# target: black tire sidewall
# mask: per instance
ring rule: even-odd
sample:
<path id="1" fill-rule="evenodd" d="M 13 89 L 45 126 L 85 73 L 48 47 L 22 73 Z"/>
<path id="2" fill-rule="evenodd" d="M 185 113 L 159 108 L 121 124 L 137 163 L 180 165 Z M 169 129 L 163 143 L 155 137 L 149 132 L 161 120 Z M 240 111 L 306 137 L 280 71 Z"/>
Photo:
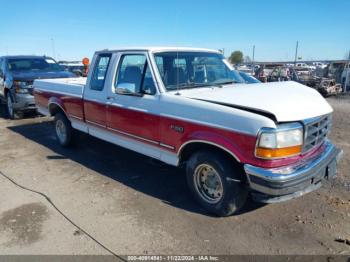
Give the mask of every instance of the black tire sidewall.
<path id="1" fill-rule="evenodd" d="M 9 109 L 8 106 L 8 99 L 10 99 L 12 103 L 13 106 L 14 100 L 10 91 L 8 91 L 6 95 L 6 113 L 8 118 L 12 120 L 15 118 L 15 113 L 13 107 L 12 110 L 12 114 L 11 114 Z"/>
<path id="2" fill-rule="evenodd" d="M 55 116 L 54 127 L 56 138 L 60 145 L 64 147 L 67 147 L 71 145 L 72 133 L 72 129 L 70 121 L 68 120 L 66 116 L 61 113 L 57 113 Z M 58 136 L 56 129 L 57 120 L 58 121 L 62 121 L 65 127 L 66 131 L 66 137 L 65 141 L 61 141 L 61 140 Z"/>
<path id="3" fill-rule="evenodd" d="M 231 162 L 224 156 L 218 152 L 206 151 L 198 151 L 191 156 L 186 166 L 186 172 L 187 182 L 194 197 L 206 210 L 219 216 L 229 216 L 236 212 L 243 206 L 246 201 L 248 192 L 244 182 L 236 182 L 230 179 L 234 179 L 238 180 L 242 179 L 239 168 L 235 164 Z M 209 164 L 219 173 L 223 187 L 223 196 L 220 201 L 214 204 L 206 202 L 199 194 L 196 189 L 196 186 L 194 180 L 194 174 L 196 167 L 201 164 Z"/>

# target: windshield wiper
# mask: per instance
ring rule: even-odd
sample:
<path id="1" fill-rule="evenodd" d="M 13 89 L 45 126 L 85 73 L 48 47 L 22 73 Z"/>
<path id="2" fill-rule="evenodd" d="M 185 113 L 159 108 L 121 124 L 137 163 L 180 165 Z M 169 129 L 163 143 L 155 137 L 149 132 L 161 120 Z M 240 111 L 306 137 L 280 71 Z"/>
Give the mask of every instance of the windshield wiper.
<path id="1" fill-rule="evenodd" d="M 212 84 L 207 84 L 191 82 L 189 83 L 183 83 L 176 85 L 167 86 L 167 89 L 175 90 L 180 89 L 197 88 L 198 87 L 210 87 L 214 85 Z"/>
<path id="2" fill-rule="evenodd" d="M 234 80 L 223 82 L 215 83 L 215 85 L 218 85 L 222 87 L 224 85 L 237 83 L 241 83 L 240 82 Z"/>

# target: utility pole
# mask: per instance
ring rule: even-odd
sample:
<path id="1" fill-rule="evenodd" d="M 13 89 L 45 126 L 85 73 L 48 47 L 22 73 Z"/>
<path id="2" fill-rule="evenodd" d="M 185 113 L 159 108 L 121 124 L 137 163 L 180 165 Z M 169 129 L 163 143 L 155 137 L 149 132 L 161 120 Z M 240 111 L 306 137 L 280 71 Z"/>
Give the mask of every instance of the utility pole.
<path id="1" fill-rule="evenodd" d="M 298 42 L 297 40 L 296 45 L 295 56 L 294 65 L 296 65 L 298 53 Z"/>
<path id="2" fill-rule="evenodd" d="M 52 54 L 54 59 L 56 59 L 55 48 L 55 43 L 53 38 L 51 38 L 52 50 Z"/>
<path id="3" fill-rule="evenodd" d="M 253 45 L 253 49 L 252 60 L 252 72 L 254 75 L 255 69 L 255 45 Z"/>

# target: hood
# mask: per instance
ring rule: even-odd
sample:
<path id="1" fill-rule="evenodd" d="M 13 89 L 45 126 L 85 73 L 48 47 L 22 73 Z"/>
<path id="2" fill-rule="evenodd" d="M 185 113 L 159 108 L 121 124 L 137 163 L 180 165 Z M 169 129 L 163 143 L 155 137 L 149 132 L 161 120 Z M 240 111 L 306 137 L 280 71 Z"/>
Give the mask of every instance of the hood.
<path id="1" fill-rule="evenodd" d="M 38 79 L 42 79 L 61 78 L 65 78 L 76 77 L 75 75 L 70 72 L 64 71 L 50 71 L 52 72 L 46 71 L 31 71 L 25 72 L 18 71 L 16 72 L 12 72 L 13 79 L 19 81 L 32 81 Z"/>
<path id="2" fill-rule="evenodd" d="M 327 102 L 316 90 L 293 81 L 283 82 L 260 83 L 248 85 L 246 84 L 236 84 L 220 88 L 216 87 L 212 88 L 200 88 L 196 89 L 180 90 L 181 96 L 193 99 L 203 100 L 209 102 L 220 104 L 258 113 L 269 116 L 273 115 L 277 122 L 283 122 L 298 121 L 323 115 L 331 113 L 333 111 L 331 107 Z"/>

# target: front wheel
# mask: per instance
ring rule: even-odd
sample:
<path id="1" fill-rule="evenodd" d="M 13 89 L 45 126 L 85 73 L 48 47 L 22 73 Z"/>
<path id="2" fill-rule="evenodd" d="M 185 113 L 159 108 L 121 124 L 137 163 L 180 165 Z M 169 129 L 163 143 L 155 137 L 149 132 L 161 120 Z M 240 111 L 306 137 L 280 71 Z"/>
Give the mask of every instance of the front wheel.
<path id="1" fill-rule="evenodd" d="M 71 124 L 65 115 L 61 113 L 57 113 L 55 116 L 55 121 L 54 123 L 55 127 L 55 131 L 56 137 L 58 141 L 61 146 L 66 147 L 70 146 L 72 142 L 72 134 L 73 130 L 71 126 Z"/>
<path id="2" fill-rule="evenodd" d="M 203 150 L 205 151 L 199 151 L 193 154 L 187 163 L 186 169 L 187 181 L 190 188 L 195 198 L 199 203 L 203 207 L 210 212 L 220 216 L 228 216 L 233 214 L 243 207 L 247 199 L 248 191 L 242 179 L 242 170 L 237 163 L 231 161 L 219 152 Z"/>
<path id="3" fill-rule="evenodd" d="M 13 119 L 15 118 L 15 114 L 13 105 L 13 101 L 14 101 L 10 92 L 7 92 L 6 97 L 6 107 L 7 115 L 9 119 Z"/>

